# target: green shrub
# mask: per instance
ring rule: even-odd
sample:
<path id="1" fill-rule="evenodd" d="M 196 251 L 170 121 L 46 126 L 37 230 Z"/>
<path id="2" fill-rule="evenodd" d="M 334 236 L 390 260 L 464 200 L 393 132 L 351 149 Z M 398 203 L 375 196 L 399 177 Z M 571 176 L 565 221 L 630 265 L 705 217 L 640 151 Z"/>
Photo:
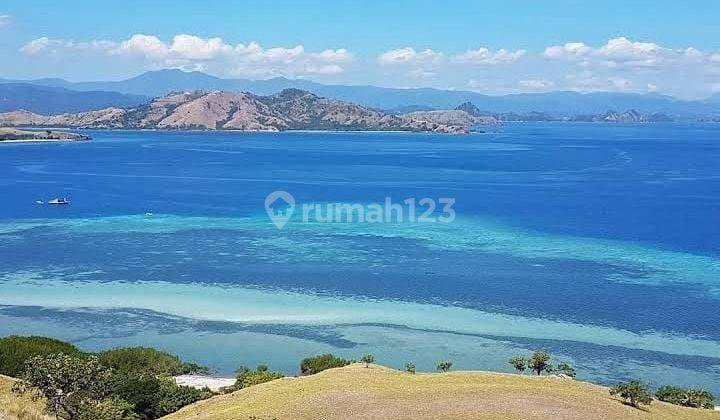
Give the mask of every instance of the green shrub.
<path id="1" fill-rule="evenodd" d="M 111 393 L 131 404 L 135 413 L 142 419 L 155 419 L 171 413 L 186 405 L 211 396 L 212 392 L 197 389 L 190 387 L 176 385 L 172 379 L 167 377 L 158 378 L 146 375 L 138 375 L 119 373 L 112 377 Z"/>
<path id="2" fill-rule="evenodd" d="M 35 356 L 27 361 L 22 380 L 17 386 L 22 390 L 30 390 L 35 394 L 46 398 L 48 411 L 63 419 L 80 419 L 89 408 L 99 403 L 109 396 L 109 387 L 111 372 L 94 357 L 81 357 L 62 354 L 47 355 Z"/>
<path id="3" fill-rule="evenodd" d="M 14 336 L 11 336 L 0 339 L 0 373 L 8 376 L 17 377 L 21 376 L 25 367 L 26 361 L 36 356 L 41 356 L 62 353 L 68 355 L 78 355 L 82 352 L 73 345 L 59 340 L 49 338 L 33 336 L 29 337 Z"/>
<path id="4" fill-rule="evenodd" d="M 331 354 L 325 354 L 318 356 L 305 358 L 301 361 L 300 368 L 303 375 L 309 375 L 318 373 L 331 368 L 341 367 L 349 365 L 352 361 L 337 357 Z"/>
<path id="5" fill-rule="evenodd" d="M 508 362 L 510 364 L 520 373 L 524 372 L 527 368 L 527 360 L 523 357 L 517 356 L 519 357 L 514 357 L 509 359 Z"/>
<path id="6" fill-rule="evenodd" d="M 453 364 L 451 361 L 439 361 L 437 365 L 437 370 L 441 372 L 448 372 L 451 368 Z"/>
<path id="7" fill-rule="evenodd" d="M 214 394 L 208 390 L 201 390 L 186 386 L 182 386 L 176 385 L 171 379 L 165 379 L 161 381 L 159 393 L 157 395 L 156 409 L 155 413 L 156 417 L 161 417 L 174 412 L 185 406 L 209 397 Z"/>
<path id="8" fill-rule="evenodd" d="M 539 376 L 543 371 L 548 372 L 552 372 L 552 365 L 550 364 L 551 356 L 547 352 L 541 351 L 535 351 L 531 357 L 527 361 L 527 366 Z"/>
<path id="9" fill-rule="evenodd" d="M 133 405 L 117 397 L 113 396 L 96 403 L 85 403 L 80 412 L 77 420 L 138 420 L 139 416 L 132 411 Z"/>
<path id="10" fill-rule="evenodd" d="M 610 390 L 610 394 L 619 396 L 630 405 L 637 408 L 642 404 L 649 405 L 652 401 L 652 396 L 647 386 L 638 381 L 633 380 L 626 383 L 619 383 Z"/>
<path id="11" fill-rule="evenodd" d="M 128 348 L 119 348 L 110 350 L 100 353 L 99 360 L 105 365 L 112 368 L 117 372 L 134 375 L 158 376 L 165 375 L 173 376 L 207 370 L 208 369 L 195 364 L 183 363 L 177 356 L 151 348 L 143 347 L 130 347 Z"/>
<path id="12" fill-rule="evenodd" d="M 693 389 L 671 386 L 661 386 L 655 394 L 658 400 L 664 401 L 672 404 L 695 408 L 714 409 L 714 397 L 712 393 L 701 389 Z"/>
<path id="13" fill-rule="evenodd" d="M 366 368 L 367 366 L 368 368 L 369 364 L 374 363 L 374 356 L 370 354 L 369 354 L 362 356 L 361 360 L 365 365 Z"/>
<path id="14" fill-rule="evenodd" d="M 405 365 L 405 368 L 406 372 L 413 374 L 417 373 L 416 372 L 416 369 L 415 364 L 411 362 L 407 362 Z"/>
<path id="15" fill-rule="evenodd" d="M 284 377 L 284 375 L 280 372 L 271 372 L 266 365 L 259 365 L 254 371 L 244 366 L 237 369 L 236 374 L 236 381 L 231 390 L 237 390 L 267 382 Z"/>
<path id="16" fill-rule="evenodd" d="M 567 363 L 560 363 L 558 364 L 552 368 L 552 372 L 560 374 L 563 374 L 571 378 L 575 378 L 576 376 L 576 372 L 574 368 L 574 367 Z"/>

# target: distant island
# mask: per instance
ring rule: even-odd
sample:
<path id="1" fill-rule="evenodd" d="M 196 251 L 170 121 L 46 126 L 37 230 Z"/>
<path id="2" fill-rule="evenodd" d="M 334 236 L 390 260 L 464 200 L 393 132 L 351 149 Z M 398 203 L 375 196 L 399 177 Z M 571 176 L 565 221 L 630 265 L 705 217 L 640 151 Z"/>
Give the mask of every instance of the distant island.
<path id="1" fill-rule="evenodd" d="M 67 132 L 46 130 L 42 131 L 37 131 L 23 130 L 11 128 L 4 128 L 0 127 L 0 142 L 26 142 L 49 141 L 68 141 L 89 140 L 90 136 Z"/>
<path id="2" fill-rule="evenodd" d="M 395 115 L 352 103 L 320 97 L 309 92 L 297 89 L 286 89 L 275 95 L 261 96 L 250 93 L 218 91 L 210 92 L 176 92 L 153 100 L 146 104 L 130 108 L 120 108 L 114 107 L 79 113 L 46 116 L 22 110 L 0 114 L 0 126 L 65 127 L 99 129 L 154 129 L 177 130 L 228 130 L 261 131 L 311 130 L 366 131 L 400 131 L 446 133 L 453 134 L 470 132 L 468 121 L 453 120 L 439 121 L 430 115 L 414 114 Z"/>
<path id="3" fill-rule="evenodd" d="M 646 114 L 633 109 L 627 110 L 623 112 L 617 112 L 613 110 L 609 110 L 603 113 L 593 114 L 578 114 L 571 117 L 554 115 L 549 113 L 536 111 L 524 113 L 509 112 L 505 113 L 495 113 L 487 111 L 482 111 L 471 102 L 465 102 L 456 108 L 457 111 L 462 111 L 473 117 L 475 121 L 479 123 L 490 124 L 502 122 L 532 122 L 555 121 L 578 122 L 607 122 L 640 123 L 671 122 L 676 121 L 673 117 L 661 112 L 657 112 Z"/>

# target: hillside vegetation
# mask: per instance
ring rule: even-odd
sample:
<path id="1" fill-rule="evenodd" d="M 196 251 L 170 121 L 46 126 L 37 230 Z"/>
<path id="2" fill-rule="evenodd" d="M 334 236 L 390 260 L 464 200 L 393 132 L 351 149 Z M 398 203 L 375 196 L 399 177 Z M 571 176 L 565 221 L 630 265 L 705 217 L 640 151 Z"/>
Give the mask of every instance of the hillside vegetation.
<path id="1" fill-rule="evenodd" d="M 44 414 L 44 402 L 40 401 L 34 401 L 29 394 L 20 395 L 12 391 L 13 386 L 17 380 L 0 374 L 0 420 L 54 420 L 56 417 Z"/>
<path id="2" fill-rule="evenodd" d="M 236 419 L 291 419 L 295 420 L 308 419 L 669 419 L 720 419 L 720 412 L 686 408 L 655 401 L 649 406 L 639 409 L 628 406 L 610 395 L 607 388 L 583 382 L 551 376 L 528 376 L 481 372 L 462 372 L 409 374 L 374 365 L 353 364 L 345 367 L 330 369 L 308 377 L 285 378 L 239 390 L 233 393 L 214 397 L 188 406 L 164 418 L 169 420 Z"/>

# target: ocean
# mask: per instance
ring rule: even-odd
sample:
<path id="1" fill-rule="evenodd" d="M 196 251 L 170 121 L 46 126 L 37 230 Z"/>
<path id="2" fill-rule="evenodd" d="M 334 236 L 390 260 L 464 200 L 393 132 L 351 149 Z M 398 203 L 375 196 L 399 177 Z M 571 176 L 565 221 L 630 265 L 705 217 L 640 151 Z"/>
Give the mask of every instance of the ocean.
<path id="1" fill-rule="evenodd" d="M 47 335 L 71 341 L 87 351 L 130 345 L 154 346 L 209 366 L 219 374 L 231 374 L 237 366 L 264 363 L 294 375 L 302 357 L 328 352 L 354 359 L 371 352 L 379 363 L 398 368 L 411 360 L 419 370 L 433 370 L 438 360 L 453 360 L 453 369 L 513 370 L 506 359 L 541 348 L 577 368 L 578 378 L 605 384 L 636 378 L 654 385 L 671 384 L 702 387 L 720 393 L 720 124 L 640 124 L 510 123 L 466 136 L 400 133 L 286 133 L 91 131 L 91 142 L 0 145 L 0 334 Z M 392 200 L 453 198 L 456 216 L 451 223 L 402 221 L 380 223 L 303 221 L 298 210 L 281 230 L 267 217 L 264 198 L 273 191 L 287 191 L 299 205 L 313 203 L 373 204 Z M 63 207 L 36 203 L 67 196 L 72 204 Z"/>

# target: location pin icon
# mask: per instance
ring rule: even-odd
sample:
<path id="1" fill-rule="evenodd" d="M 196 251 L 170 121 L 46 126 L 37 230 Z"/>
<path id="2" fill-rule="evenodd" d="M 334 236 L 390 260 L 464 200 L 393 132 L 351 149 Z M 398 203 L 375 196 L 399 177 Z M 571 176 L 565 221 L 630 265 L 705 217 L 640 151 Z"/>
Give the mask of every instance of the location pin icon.
<path id="1" fill-rule="evenodd" d="M 295 209 L 295 199 L 291 194 L 285 191 L 274 191 L 267 196 L 265 200 L 265 209 L 271 221 L 278 229 L 282 229 L 289 221 Z"/>

